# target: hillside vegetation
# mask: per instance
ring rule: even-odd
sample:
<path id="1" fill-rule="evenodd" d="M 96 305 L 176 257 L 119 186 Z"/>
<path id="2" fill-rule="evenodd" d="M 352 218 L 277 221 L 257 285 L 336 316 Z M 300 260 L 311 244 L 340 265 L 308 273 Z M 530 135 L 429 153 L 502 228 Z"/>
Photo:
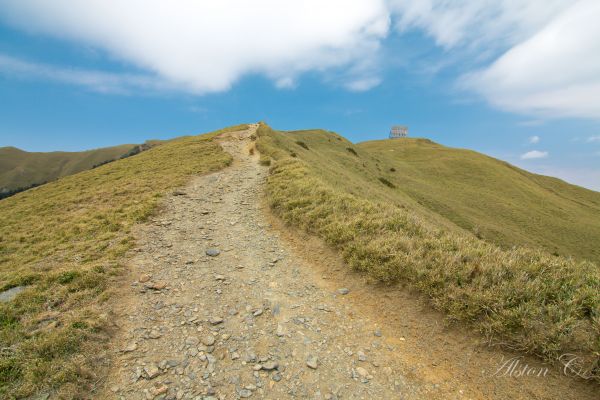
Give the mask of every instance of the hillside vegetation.
<path id="1" fill-rule="evenodd" d="M 404 139 L 366 142 L 356 145 L 374 157 L 380 169 L 379 173 L 395 185 L 397 189 L 428 209 L 482 238 L 507 248 L 525 245 L 544 248 L 551 253 L 591 260 L 600 264 L 600 193 L 565 183 L 559 179 L 533 174 L 498 160 L 473 151 L 448 148 L 424 139 Z"/>
<path id="2" fill-rule="evenodd" d="M 108 339 L 108 315 L 112 290 L 124 269 L 124 254 L 133 245 L 132 226 L 147 219 L 165 193 L 185 183 L 188 177 L 220 169 L 231 163 L 231 158 L 212 138 L 223 130 L 211 134 L 177 139 L 134 156 L 107 164 L 94 169 L 69 176 L 0 201 L 0 292 L 15 287 L 23 286 L 24 290 L 12 301 L 0 304 L 0 398 L 19 398 L 48 390 L 57 391 L 59 397 L 72 397 L 91 388 L 101 375 L 102 344 Z M 246 127 L 241 126 L 226 129 L 235 131 Z"/>
<path id="3" fill-rule="evenodd" d="M 354 145 L 336 134 L 324 131 L 277 132 L 261 124 L 257 144 L 264 164 L 272 165 L 268 184 L 268 196 L 272 210 L 290 224 L 317 235 L 340 250 L 350 266 L 386 283 L 404 282 L 426 294 L 434 306 L 445 312 L 451 320 L 468 321 L 488 337 L 513 348 L 536 354 L 547 360 L 555 360 L 562 353 L 576 354 L 581 368 L 591 377 L 600 375 L 600 270 L 596 264 L 584 259 L 598 256 L 588 242 L 598 243 L 598 194 L 552 179 L 530 174 L 496 160 L 474 153 L 448 149 L 425 140 L 410 140 L 405 143 L 370 143 Z M 560 235 L 552 232 L 565 225 L 568 238 L 559 248 Z M 416 171 L 421 160 L 429 160 L 432 171 Z M 576 256 L 571 258 L 551 254 L 538 246 Z M 477 197 L 462 207 L 462 202 L 467 193 Z M 507 233 L 513 231 L 521 237 L 529 237 L 522 242 Z M 557 209 L 561 210 L 560 221 L 553 221 Z M 531 246 L 506 248 L 517 243 Z M 414 147 L 415 155 L 405 156 Z M 527 205 L 535 210 L 528 214 Z M 483 188 L 479 197 L 478 185 Z"/>
<path id="4" fill-rule="evenodd" d="M 160 143 L 159 141 L 152 141 L 142 145 L 126 144 L 117 146 L 78 152 L 28 152 L 12 147 L 0 147 L 0 194 L 27 188 L 55 180 L 59 178 L 87 170 L 114 160 L 134 154 Z"/>

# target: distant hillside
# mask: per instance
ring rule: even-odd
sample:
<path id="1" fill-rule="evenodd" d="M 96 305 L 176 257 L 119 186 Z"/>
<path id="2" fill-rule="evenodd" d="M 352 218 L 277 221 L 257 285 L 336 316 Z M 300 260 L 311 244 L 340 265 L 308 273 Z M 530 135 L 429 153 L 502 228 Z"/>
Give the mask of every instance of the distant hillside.
<path id="1" fill-rule="evenodd" d="M 335 133 L 319 130 L 287 132 L 276 131 L 263 124 L 257 132 L 257 146 L 263 164 L 271 166 L 267 186 L 267 197 L 272 210 L 288 224 L 318 236 L 339 251 L 350 267 L 386 284 L 402 283 L 421 292 L 451 320 L 468 322 L 493 343 L 502 343 L 510 348 L 535 354 L 551 362 L 566 353 L 578 355 L 578 369 L 591 378 L 600 379 L 600 275 L 598 245 L 600 237 L 600 194 L 558 180 L 529 173 L 501 161 L 470 151 L 447 148 L 424 139 L 386 140 L 355 145 Z"/>
<path id="2" fill-rule="evenodd" d="M 449 148 L 425 139 L 398 139 L 366 142 L 355 145 L 340 136 L 327 131 L 310 130 L 306 131 L 283 132 L 274 138 L 291 153 L 304 160 L 331 184 L 353 194 L 409 208 L 438 227 L 468 232 L 506 248 L 514 246 L 526 246 L 539 247 L 552 253 L 600 262 L 600 193 L 569 184 L 559 179 L 533 174 L 501 161 L 473 151 Z M 304 144 L 308 150 L 298 143 Z"/>
<path id="3" fill-rule="evenodd" d="M 600 193 L 569 184 L 559 179 L 533 174 L 498 160 L 473 151 L 445 147 L 425 139 L 400 139 L 359 143 L 357 147 L 369 153 L 376 161 L 380 173 L 396 186 L 395 190 L 409 197 L 432 212 L 438 214 L 480 237 L 505 247 L 524 245 L 543 248 L 552 253 L 600 262 Z"/>
<path id="4" fill-rule="evenodd" d="M 86 167 L 90 170 L 68 176 L 0 201 L 0 292 L 19 287 L 24 290 L 12 301 L 0 303 L 0 399 L 47 398 L 47 392 L 54 393 L 51 398 L 90 398 L 89 391 L 96 385 L 106 363 L 97 359 L 106 355 L 104 346 L 114 328 L 107 302 L 124 280 L 123 273 L 127 271 L 125 255 L 135 242 L 132 232 L 133 225 L 145 221 L 155 210 L 162 196 L 188 181 L 191 176 L 218 170 L 230 164 L 232 158 L 212 139 L 220 133 L 245 129 L 243 125 L 203 135 L 178 138 L 145 151 L 138 156 L 121 159 L 93 169 L 88 168 L 104 160 L 118 158 L 132 149 L 132 145 L 100 150 L 100 156 L 94 159 L 93 152 L 85 152 L 57 163 L 66 171 L 74 171 L 75 166 Z M 42 167 L 55 162 L 51 155 L 35 155 L 31 165 Z M 5 153 L 16 155 L 13 159 L 26 159 L 18 149 L 4 149 Z M 36 179 L 46 179 L 46 175 L 38 175 Z M 38 160 L 53 160 L 46 164 Z"/>
<path id="5" fill-rule="evenodd" d="M 13 191 L 17 191 L 90 169 L 114 160 L 138 153 L 161 142 L 159 141 L 152 141 L 142 145 L 128 144 L 79 152 L 28 152 L 12 147 L 0 147 L 0 194 L 8 194 Z"/>

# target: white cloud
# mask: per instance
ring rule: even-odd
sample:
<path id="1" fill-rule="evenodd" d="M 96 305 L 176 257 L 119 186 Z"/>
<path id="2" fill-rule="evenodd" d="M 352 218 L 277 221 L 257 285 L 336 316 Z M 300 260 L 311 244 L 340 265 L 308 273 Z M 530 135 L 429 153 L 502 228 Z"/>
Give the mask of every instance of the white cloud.
<path id="1" fill-rule="evenodd" d="M 547 23 L 547 21 L 565 9 L 573 0 L 453 0 L 390 0 L 391 8 L 399 14 L 397 26 L 401 32 L 413 28 L 421 29 L 435 40 L 437 44 L 447 49 L 463 45 L 473 46 L 484 45 L 512 45 L 527 38 Z"/>
<path id="2" fill-rule="evenodd" d="M 588 137 L 586 141 L 589 143 L 596 142 L 600 143 L 600 135 L 595 135 L 597 136 L 592 136 Z"/>
<path id="3" fill-rule="evenodd" d="M 374 77 L 370 78 L 366 78 L 354 80 L 349 82 L 344 85 L 348 90 L 356 92 L 361 92 L 369 90 L 377 86 L 381 83 L 381 79 Z"/>
<path id="4" fill-rule="evenodd" d="M 144 80 L 156 79 L 158 83 L 200 94 L 226 90 L 242 77 L 251 74 L 268 76 L 278 88 L 293 88 L 298 84 L 300 75 L 308 71 L 317 71 L 329 82 L 352 91 L 364 91 L 381 84 L 381 70 L 386 60 L 381 49 L 392 30 L 401 35 L 410 30 L 420 30 L 444 50 L 444 61 L 438 63 L 427 61 L 427 65 L 460 66 L 464 72 L 459 87 L 475 92 L 500 109 L 530 115 L 537 121 L 552 117 L 579 117 L 600 119 L 600 23 L 600 0 L 304 0 L 222 0 L 218 1 L 182 0 L 0 0 L 0 18 L 33 33 L 52 35 L 105 51 L 113 57 L 148 73 Z M 423 70 L 421 62 L 412 62 L 414 69 Z M 403 58 L 404 54 L 394 54 L 395 58 Z"/>
<path id="5" fill-rule="evenodd" d="M 226 90 L 237 80 L 246 74 L 259 73 L 270 77 L 281 87 L 290 87 L 298 75 L 306 71 L 342 67 L 350 68 L 375 55 L 379 48 L 379 40 L 388 34 L 389 14 L 384 0 L 315 0 L 293 1 L 269 0 L 230 0 L 208 1 L 184 0 L 91 0 L 83 1 L 61 0 L 0 0 L 0 15 L 17 26 L 33 32 L 53 35 L 104 49 L 114 57 L 124 60 L 162 77 L 166 80 L 195 93 L 202 93 Z M 376 82 L 371 71 L 367 69 L 351 80 Z"/>
<path id="6" fill-rule="evenodd" d="M 581 0 L 575 2 L 568 8 L 551 19 L 548 24 L 528 39 L 513 47 L 488 67 L 479 72 L 467 75 L 464 80 L 464 86 L 476 91 L 482 95 L 492 104 L 504 110 L 550 117 L 578 117 L 600 119 L 600 23 L 600 2 L 596 0 Z"/>
<path id="7" fill-rule="evenodd" d="M 137 74 L 128 74 L 110 73 L 101 71 L 65 68 L 58 67 L 44 64 L 28 62 L 20 59 L 4 55 L 0 53 L 0 73 L 19 77 L 34 78 L 55 81 L 70 84 L 84 86 L 92 90 L 103 93 L 110 93 L 127 94 L 131 92 L 141 90 L 150 92 L 180 89 L 154 76 Z"/>
<path id="8" fill-rule="evenodd" d="M 534 144 L 539 143 L 540 139 L 540 137 L 536 135 L 529 137 L 529 143 L 530 143 Z"/>
<path id="9" fill-rule="evenodd" d="M 548 152 L 544 151 L 532 150 L 521 155 L 520 157 L 522 160 L 535 159 L 545 158 L 548 156 Z"/>

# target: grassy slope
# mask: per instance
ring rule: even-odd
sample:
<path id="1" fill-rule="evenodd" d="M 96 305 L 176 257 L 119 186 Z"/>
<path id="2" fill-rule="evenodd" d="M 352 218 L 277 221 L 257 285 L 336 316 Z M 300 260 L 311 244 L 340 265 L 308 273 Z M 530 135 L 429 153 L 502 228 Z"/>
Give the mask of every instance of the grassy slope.
<path id="1" fill-rule="evenodd" d="M 359 148 L 368 152 L 379 161 L 383 175 L 397 187 L 397 191 L 409 196 L 433 212 L 441 215 L 459 226 L 506 248 L 516 245 L 540 246 L 550 252 L 591 260 L 600 264 L 600 193 L 565 183 L 560 180 L 530 173 L 493 158 L 472 151 L 448 148 L 423 139 L 374 141 L 358 144 Z"/>
<path id="2" fill-rule="evenodd" d="M 381 281 L 391 283 L 403 281 L 427 294 L 435 307 L 446 312 L 451 319 L 470 322 L 488 337 L 498 339 L 512 347 L 537 354 L 548 360 L 555 360 L 558 355 L 567 352 L 579 355 L 582 367 L 598 378 L 600 366 L 600 271 L 595 263 L 554 256 L 540 250 L 524 248 L 506 249 L 479 239 L 442 216 L 411 194 L 397 188 L 388 166 L 361 146 L 355 146 L 335 134 L 322 131 L 276 132 L 263 125 L 259 130 L 258 148 L 265 163 L 272 163 L 268 186 L 269 200 L 274 211 L 288 223 L 318 235 L 340 250 L 349 265 Z"/>
<path id="3" fill-rule="evenodd" d="M 0 148 L 0 190 L 5 189 L 11 190 L 45 182 L 49 182 L 59 178 L 90 169 L 94 166 L 110 160 L 116 159 L 125 154 L 136 145 L 130 144 L 79 152 L 28 152 L 12 147 L 6 147 Z"/>
<path id="4" fill-rule="evenodd" d="M 44 390 L 56 390 L 65 397 L 72 397 L 75 393 L 89 389 L 89 385 L 95 380 L 96 359 L 101 353 L 100 348 L 107 339 L 107 301 L 123 270 L 124 254 L 133 244 L 131 229 L 134 224 L 144 221 L 154 210 L 163 194 L 185 183 L 189 176 L 216 170 L 227 166 L 232 159 L 212 140 L 213 134 L 181 138 L 151 149 L 138 155 L 83 172 L 16 195 L 0 202 L 0 291 L 22 284 L 28 287 L 13 302 L 0 304 L 0 398 L 20 397 Z"/>

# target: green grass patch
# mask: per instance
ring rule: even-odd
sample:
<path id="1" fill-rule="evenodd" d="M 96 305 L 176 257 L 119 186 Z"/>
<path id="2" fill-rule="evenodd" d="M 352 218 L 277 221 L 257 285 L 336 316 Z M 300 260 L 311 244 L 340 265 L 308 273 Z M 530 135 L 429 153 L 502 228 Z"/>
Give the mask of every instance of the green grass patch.
<path id="1" fill-rule="evenodd" d="M 150 217 L 165 194 L 182 185 L 192 176 L 218 170 L 230 164 L 231 158 L 212 138 L 223 131 L 246 129 L 244 125 L 200 136 L 179 138 L 126 159 L 118 160 L 91 170 L 69 176 L 0 201 L 0 290 L 22 285 L 27 288 L 12 301 L 0 304 L 0 398 L 19 398 L 49 391 L 63 398 L 84 397 L 98 378 L 97 360 L 110 337 L 107 309 L 110 305 L 111 288 L 120 285 L 120 277 L 123 273 L 126 253 L 135 243 L 130 231 L 134 224 L 144 222 Z"/>

